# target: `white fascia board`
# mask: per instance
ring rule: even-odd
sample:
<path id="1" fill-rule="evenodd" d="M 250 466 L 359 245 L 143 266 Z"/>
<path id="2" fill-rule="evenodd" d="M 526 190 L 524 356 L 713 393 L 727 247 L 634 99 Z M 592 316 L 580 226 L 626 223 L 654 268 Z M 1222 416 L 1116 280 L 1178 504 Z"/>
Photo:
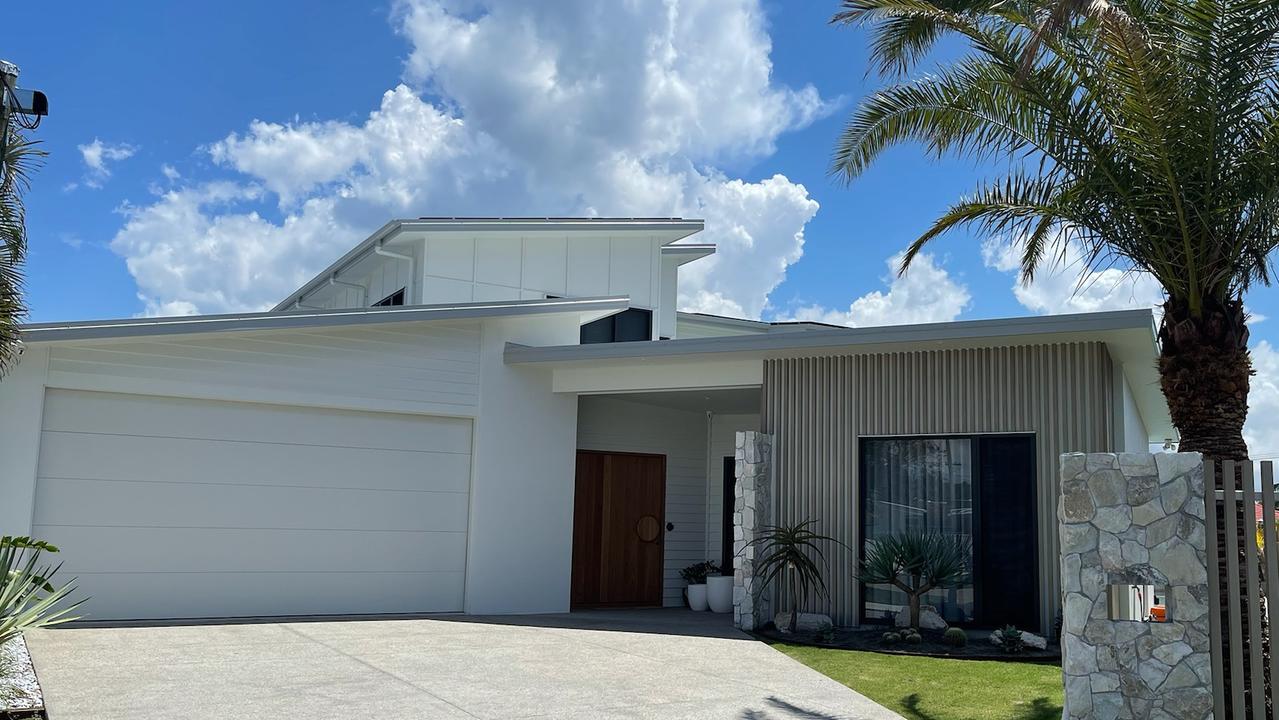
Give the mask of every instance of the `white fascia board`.
<path id="1" fill-rule="evenodd" d="M 655 391 L 675 391 L 759 387 L 763 380 L 763 360 L 759 358 L 717 358 L 715 362 L 701 362 L 678 359 L 665 361 L 639 362 L 553 368 L 553 392 L 588 394 Z"/>
<path id="2" fill-rule="evenodd" d="M 555 299 L 438 305 L 383 307 L 309 311 L 277 312 L 129 319 L 60 323 L 29 324 L 21 327 L 21 339 L 27 343 L 203 333 L 343 326 L 564 313 L 577 313 L 583 323 L 625 310 L 630 306 L 627 297 L 603 297 L 599 298 L 559 298 Z"/>
<path id="3" fill-rule="evenodd" d="M 711 255 L 715 254 L 716 246 L 712 244 L 670 244 L 661 246 L 660 250 L 663 260 L 673 262 L 677 267 Z"/>
<path id="4" fill-rule="evenodd" d="M 469 233 L 496 232 L 522 234 L 545 232 L 644 233 L 657 237 L 663 245 L 676 242 L 704 230 L 704 221 L 697 219 L 667 218 L 495 218 L 425 218 L 392 220 L 384 225 L 302 286 L 278 303 L 272 310 L 281 311 L 289 307 L 368 254 L 377 244 L 391 241 L 399 234 L 413 231 L 425 233 L 464 232 Z"/>

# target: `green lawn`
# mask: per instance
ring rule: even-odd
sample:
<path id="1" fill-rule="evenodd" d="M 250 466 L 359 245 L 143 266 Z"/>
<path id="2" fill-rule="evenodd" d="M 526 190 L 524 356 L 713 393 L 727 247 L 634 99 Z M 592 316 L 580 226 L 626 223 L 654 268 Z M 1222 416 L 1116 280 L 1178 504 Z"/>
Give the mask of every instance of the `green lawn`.
<path id="1" fill-rule="evenodd" d="M 1061 668 L 1054 665 L 990 661 L 954 660 L 818 648 L 778 643 L 773 647 L 900 714 L 908 720 L 1060 720 L 1063 698 Z"/>

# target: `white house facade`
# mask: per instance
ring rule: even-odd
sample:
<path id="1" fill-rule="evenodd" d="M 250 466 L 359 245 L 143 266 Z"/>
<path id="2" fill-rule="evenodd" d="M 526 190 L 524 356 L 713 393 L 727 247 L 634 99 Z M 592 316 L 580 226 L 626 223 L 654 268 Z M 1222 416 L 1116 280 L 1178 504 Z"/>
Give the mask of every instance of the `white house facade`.
<path id="1" fill-rule="evenodd" d="M 832 558 L 831 593 L 818 603 L 843 625 L 877 621 L 893 611 L 899 598 L 853 580 L 854 549 L 876 534 L 922 528 L 969 536 L 975 544 L 973 582 L 930 598 L 955 622 L 981 625 L 1015 617 L 1020 627 L 1047 626 L 1056 610 L 1055 456 L 1064 451 L 1144 450 L 1174 435 L 1153 369 L 1156 347 L 1148 310 L 858 329 L 803 323 L 770 323 L 676 312 L 679 268 L 715 252 L 694 240 L 702 222 L 675 218 L 428 218 L 391 222 L 266 313 L 27 325 L 23 358 L 0 382 L 0 534 L 38 536 L 62 547 L 63 572 L 78 577 L 90 618 L 104 621 L 308 615 L 563 612 L 579 606 L 682 605 L 681 567 L 706 559 L 731 565 L 734 438 L 739 431 L 763 431 L 775 437 L 776 522 L 812 518 L 851 549 Z"/>

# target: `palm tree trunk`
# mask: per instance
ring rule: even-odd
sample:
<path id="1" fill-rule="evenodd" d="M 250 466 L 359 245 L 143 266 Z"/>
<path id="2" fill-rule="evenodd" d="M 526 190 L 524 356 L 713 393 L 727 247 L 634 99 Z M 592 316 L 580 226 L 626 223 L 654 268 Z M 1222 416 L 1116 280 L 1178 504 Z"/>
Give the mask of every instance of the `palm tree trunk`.
<path id="1" fill-rule="evenodd" d="M 1248 461 L 1248 451 L 1242 432 L 1247 415 L 1250 378 L 1253 373 L 1248 345 L 1249 333 L 1241 300 L 1207 304 L 1199 317 L 1192 316 L 1186 303 L 1171 299 L 1167 300 L 1159 334 L 1161 345 L 1159 363 L 1162 390 L 1167 400 L 1172 419 L 1180 434 L 1179 452 L 1198 452 L 1214 460 Z M 1233 512 L 1236 516 L 1239 575 L 1217 589 L 1222 597 L 1222 623 L 1226 622 L 1232 593 L 1241 592 L 1246 564 L 1243 544 L 1253 541 L 1254 511 L 1232 497 L 1218 501 L 1210 493 L 1209 500 L 1217 503 L 1217 518 Z M 1265 675 L 1263 688 L 1250 688 L 1249 677 L 1232 678 L 1228 664 L 1223 670 L 1226 689 L 1236 682 L 1244 684 L 1245 697 L 1264 691 L 1268 706 L 1272 678 Z M 1269 624 L 1263 614 L 1262 641 L 1263 667 L 1268 670 L 1270 649 Z M 1244 658 L 1250 657 L 1248 638 L 1226 638 L 1226 644 L 1240 642 Z M 1227 556 L 1223 553 L 1219 558 L 1218 577 L 1227 578 Z M 1215 529 L 1219 547 L 1225 547 L 1224 522 Z M 1243 622 L 1248 623 L 1249 602 L 1240 604 Z M 1236 488 L 1246 477 L 1239 467 L 1234 470 Z M 1219 477 L 1209 478 L 1208 487 L 1220 489 Z M 1226 694 L 1227 715 L 1233 710 L 1231 693 Z"/>
<path id="2" fill-rule="evenodd" d="M 1253 373 L 1247 344 L 1249 333 L 1241 300 L 1232 299 L 1222 303 L 1207 300 L 1201 315 L 1194 317 L 1185 301 L 1170 298 L 1165 304 L 1159 334 L 1161 346 L 1158 364 L 1162 389 L 1168 403 L 1172 421 L 1180 433 L 1179 451 L 1198 452 L 1215 459 L 1247 460 L 1248 453 L 1242 432 L 1247 413 L 1250 377 Z"/>

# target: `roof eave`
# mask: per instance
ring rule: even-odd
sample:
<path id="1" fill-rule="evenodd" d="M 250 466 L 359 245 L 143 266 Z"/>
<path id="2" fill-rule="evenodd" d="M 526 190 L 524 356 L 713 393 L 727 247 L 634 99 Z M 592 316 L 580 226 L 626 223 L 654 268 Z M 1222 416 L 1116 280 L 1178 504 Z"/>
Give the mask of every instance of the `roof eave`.
<path id="1" fill-rule="evenodd" d="M 629 299 L 623 296 L 613 297 L 573 298 L 498 302 L 306 311 L 252 313 L 93 321 L 66 323 L 46 323 L 23 325 L 20 330 L 23 343 L 36 343 L 206 333 L 365 325 L 404 322 L 467 319 L 561 313 L 578 313 L 588 320 L 620 312 L 629 307 Z"/>

